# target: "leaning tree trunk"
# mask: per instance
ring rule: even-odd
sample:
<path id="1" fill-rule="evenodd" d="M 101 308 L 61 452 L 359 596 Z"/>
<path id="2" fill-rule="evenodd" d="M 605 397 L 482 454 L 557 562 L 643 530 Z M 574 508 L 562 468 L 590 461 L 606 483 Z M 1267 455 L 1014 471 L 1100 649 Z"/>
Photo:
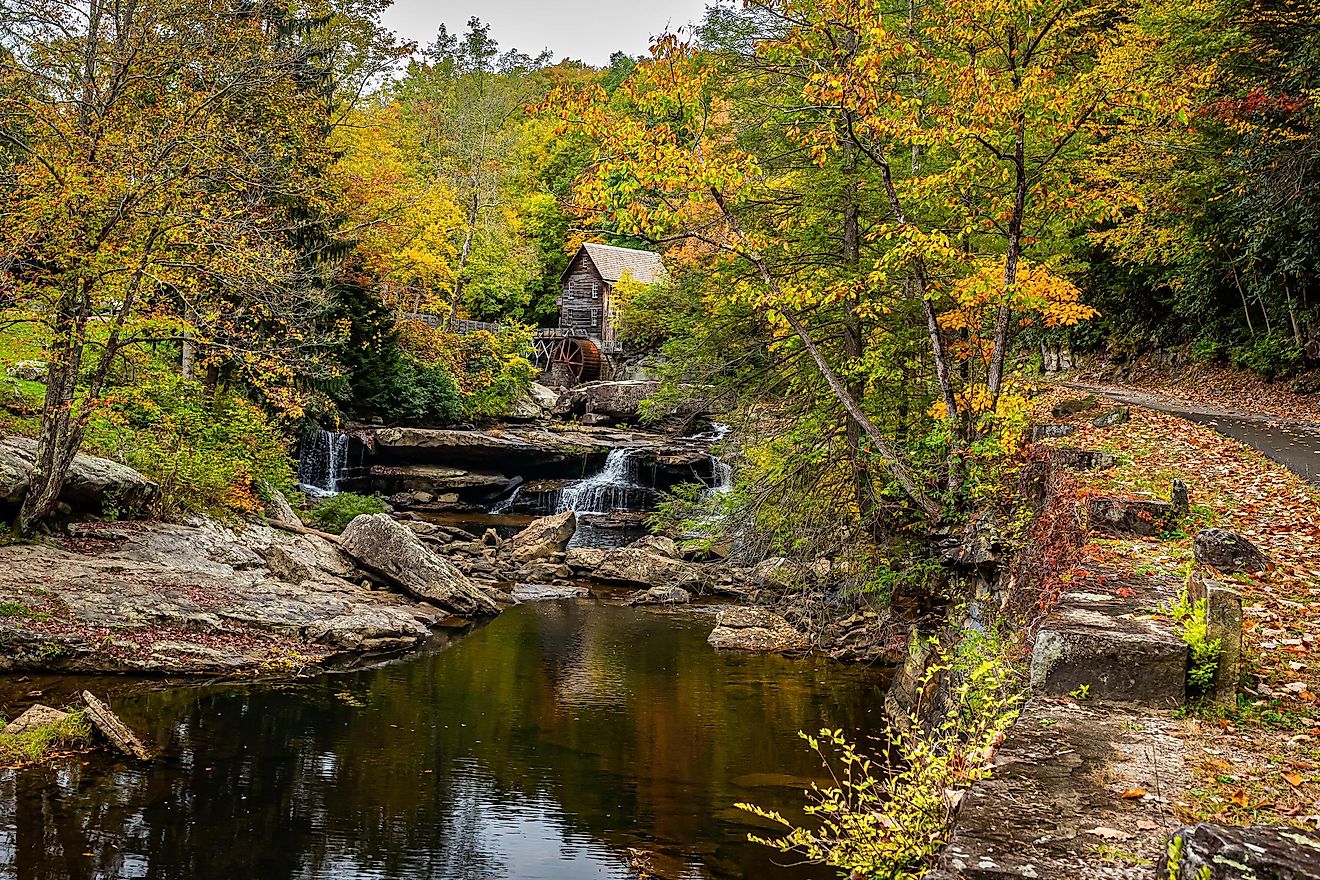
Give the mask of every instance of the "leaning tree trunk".
<path id="1" fill-rule="evenodd" d="M 56 333 L 61 342 L 56 347 L 47 372 L 47 385 L 39 434 L 35 465 L 29 479 L 29 485 L 16 522 L 18 534 L 28 535 L 55 510 L 68 471 L 82 442 L 84 427 L 72 411 L 82 357 L 82 344 L 73 322 L 69 320 L 66 331 Z"/>

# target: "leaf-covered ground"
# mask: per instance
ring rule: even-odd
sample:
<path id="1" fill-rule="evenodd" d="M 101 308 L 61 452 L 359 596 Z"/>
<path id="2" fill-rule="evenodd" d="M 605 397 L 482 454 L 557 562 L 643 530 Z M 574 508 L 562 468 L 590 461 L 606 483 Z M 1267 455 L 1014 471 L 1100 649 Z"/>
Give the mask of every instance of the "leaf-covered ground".
<path id="1" fill-rule="evenodd" d="M 1094 428 L 1089 422 L 1094 412 L 1076 418 L 1077 432 L 1057 444 L 1110 451 L 1119 455 L 1118 467 L 1084 476 L 1089 491 L 1168 498 L 1173 477 L 1181 478 L 1192 490 L 1192 517 L 1177 533 L 1147 540 L 1092 540 L 1084 554 L 1152 577 L 1185 578 L 1192 562 L 1192 537 L 1201 527 L 1218 526 L 1239 533 L 1259 546 L 1274 562 L 1271 571 L 1258 576 L 1226 576 L 1244 595 L 1244 676 L 1235 710 L 1198 706 L 1188 709 L 1183 725 L 1196 778 L 1180 808 L 1186 819 L 1235 824 L 1286 823 L 1320 829 L 1320 560 L 1320 491 L 1248 446 L 1173 416 L 1133 407 L 1131 422 L 1111 428 Z M 1046 395 L 1051 402 L 1064 395 Z"/>

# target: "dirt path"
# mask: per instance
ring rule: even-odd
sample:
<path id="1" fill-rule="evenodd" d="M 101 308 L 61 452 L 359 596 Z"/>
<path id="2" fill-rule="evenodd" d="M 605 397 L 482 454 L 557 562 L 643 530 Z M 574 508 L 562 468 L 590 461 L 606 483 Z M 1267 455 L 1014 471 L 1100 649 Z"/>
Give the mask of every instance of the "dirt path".
<path id="1" fill-rule="evenodd" d="M 1139 392 L 1114 386 L 1068 383 L 1068 387 L 1097 393 L 1124 404 L 1139 406 L 1166 413 L 1209 427 L 1223 435 L 1243 442 L 1315 485 L 1320 485 L 1320 425 L 1193 402 L 1167 395 Z"/>

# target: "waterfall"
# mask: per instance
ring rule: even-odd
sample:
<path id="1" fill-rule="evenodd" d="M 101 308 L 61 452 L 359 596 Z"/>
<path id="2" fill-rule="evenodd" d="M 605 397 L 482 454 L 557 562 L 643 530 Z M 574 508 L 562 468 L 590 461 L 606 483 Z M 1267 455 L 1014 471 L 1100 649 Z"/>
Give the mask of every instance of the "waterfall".
<path id="1" fill-rule="evenodd" d="M 489 509 L 489 513 L 494 514 L 500 514 L 507 513 L 512 507 L 517 500 L 522 490 L 522 485 L 518 485 L 514 489 L 511 494 L 506 497 L 495 502 Z"/>
<path id="2" fill-rule="evenodd" d="M 632 459 L 638 450 L 618 448 L 610 451 L 602 470 L 562 490 L 557 507 L 558 512 L 572 510 L 578 513 L 605 514 L 617 508 L 629 507 L 630 492 L 644 488 L 637 483 Z"/>
<path id="3" fill-rule="evenodd" d="M 712 484 L 706 488 L 704 495 L 708 499 L 730 492 L 733 486 L 733 467 L 716 456 L 711 456 L 714 475 Z"/>
<path id="4" fill-rule="evenodd" d="M 301 489 L 308 494 L 318 497 L 325 497 L 337 494 L 341 475 L 347 464 L 349 436 L 317 428 L 304 436 L 300 449 L 297 476 Z"/>

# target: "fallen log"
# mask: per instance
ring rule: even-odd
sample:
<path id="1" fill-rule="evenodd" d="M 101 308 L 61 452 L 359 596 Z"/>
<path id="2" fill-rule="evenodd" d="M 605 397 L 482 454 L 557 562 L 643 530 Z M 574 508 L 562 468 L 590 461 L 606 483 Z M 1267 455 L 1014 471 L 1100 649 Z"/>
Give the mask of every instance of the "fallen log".
<path id="1" fill-rule="evenodd" d="M 325 540 L 337 546 L 343 545 L 341 536 L 319 530 L 303 527 L 268 519 L 264 522 L 271 527 L 295 534 L 317 537 Z"/>
<path id="2" fill-rule="evenodd" d="M 106 704 L 88 691 L 84 691 L 82 695 L 89 719 L 98 730 L 118 749 L 127 756 L 142 762 L 151 761 L 152 755 L 143 743 Z"/>

